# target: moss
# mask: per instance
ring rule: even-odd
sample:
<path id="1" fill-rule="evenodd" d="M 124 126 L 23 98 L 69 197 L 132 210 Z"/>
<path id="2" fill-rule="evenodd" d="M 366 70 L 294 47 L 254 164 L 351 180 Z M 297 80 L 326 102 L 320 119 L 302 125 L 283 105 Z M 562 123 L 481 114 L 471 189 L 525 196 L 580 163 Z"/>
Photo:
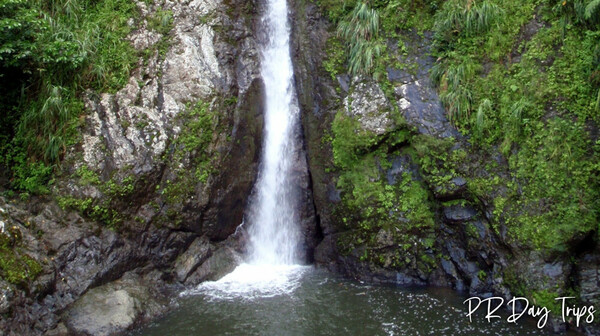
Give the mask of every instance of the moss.
<path id="1" fill-rule="evenodd" d="M 458 171 L 466 164 L 467 156 L 467 152 L 462 149 L 452 149 L 455 143 L 453 138 L 446 138 L 442 139 L 427 135 L 422 135 L 415 136 L 411 142 L 413 150 L 413 156 L 419 164 L 423 176 L 430 187 L 438 192 L 443 193 L 453 189 L 454 185 L 451 181 L 453 178 L 464 175 Z"/>
<path id="2" fill-rule="evenodd" d="M 117 229 L 122 222 L 124 221 L 125 217 L 122 213 L 112 207 L 111 206 L 110 201 L 88 198 L 77 198 L 70 196 L 62 196 L 57 198 L 57 201 L 60 207 L 64 209 L 74 209 L 86 217 L 104 224 L 111 229 Z"/>
<path id="3" fill-rule="evenodd" d="M 86 165 L 81 165 L 73 175 L 81 186 L 92 186 L 98 189 L 103 195 L 97 198 L 88 198 L 76 197 L 69 195 L 57 197 L 58 204 L 64 209 L 70 208 L 75 210 L 87 217 L 107 225 L 110 229 L 115 229 L 119 227 L 127 217 L 119 208 L 120 204 L 124 202 L 134 194 L 135 190 L 136 178 L 132 175 L 127 176 L 119 180 L 114 176 L 105 182 L 102 179 L 98 174 Z"/>
<path id="4" fill-rule="evenodd" d="M 23 252 L 20 246 L 21 240 L 21 233 L 18 228 L 13 226 L 8 228 L 7 233 L 0 233 L 0 277 L 11 283 L 16 285 L 25 286 L 39 275 L 42 270 L 42 266 L 34 259 Z"/>
<path id="5" fill-rule="evenodd" d="M 377 142 L 378 138 L 374 133 L 361 129 L 360 123 L 353 118 L 348 116 L 342 112 L 338 112 L 332 124 L 332 130 L 333 134 L 332 145 L 334 164 L 342 170 L 347 170 L 354 166 L 360 159 L 361 155 L 367 152 L 369 148 L 373 146 Z"/>
<path id="6" fill-rule="evenodd" d="M 561 296 L 556 291 L 546 290 L 538 290 L 531 293 L 530 298 L 533 304 L 540 306 L 546 307 L 556 316 L 560 316 L 561 308 L 561 304 L 557 301 L 555 299 Z"/>
<path id="7" fill-rule="evenodd" d="M 485 282 L 488 276 L 487 274 L 484 270 L 480 270 L 478 273 L 478 277 L 480 281 Z"/>
<path id="8" fill-rule="evenodd" d="M 400 148 L 411 140 L 413 134 L 401 123 L 397 123 L 397 128 L 382 137 L 362 130 L 356 120 L 339 112 L 332 124 L 332 146 L 335 166 L 338 174 L 337 186 L 341 191 L 341 202 L 334 211 L 339 229 L 346 232 L 338 238 L 338 246 L 343 253 L 359 253 L 358 259 L 384 267 L 403 267 L 408 265 L 419 268 L 426 273 L 430 272 L 435 262 L 435 258 L 410 262 L 417 256 L 424 255 L 426 249 L 433 249 L 435 221 L 429 192 L 423 183 L 407 172 L 397 178 L 394 184 L 389 184 L 384 172 L 392 166 L 388 158 L 407 154 Z M 401 253 L 392 252 L 393 246 L 407 246 Z M 388 232 L 384 242 L 378 240 L 378 232 Z"/>
<path id="9" fill-rule="evenodd" d="M 215 173 L 214 166 L 217 162 L 218 156 L 212 156 L 209 147 L 218 132 L 223 130 L 217 129 L 215 114 L 210 110 L 208 102 L 199 101 L 194 104 L 188 105 L 187 110 L 178 116 L 183 128 L 173 143 L 174 150 L 168 158 L 170 167 L 174 170 L 175 179 L 167 180 L 161 187 L 160 194 L 164 195 L 166 202 L 172 205 L 182 204 L 193 194 L 197 184 L 207 182 L 210 175 Z M 192 164 L 184 164 L 188 159 Z M 190 165 L 193 169 L 183 168 Z M 231 105 L 230 99 L 227 104 Z"/>
<path id="10" fill-rule="evenodd" d="M 496 145 L 509 161 L 508 179 L 491 176 L 474 176 L 468 183 L 472 195 L 495 206 L 493 227 L 497 230 L 500 224 L 506 225 L 511 240 L 527 247 L 565 253 L 590 232 L 597 230 L 600 182 L 597 177 L 595 159 L 598 155 L 598 147 L 593 144 L 585 125 L 600 120 L 594 108 L 597 98 L 597 88 L 591 78 L 599 65 L 596 47 L 600 40 L 600 32 L 597 26 L 584 24 L 572 9 L 573 3 L 565 3 L 556 10 L 550 3 L 530 0 L 519 2 L 488 1 L 504 11 L 503 20 L 477 35 L 466 33 L 463 26 L 457 34 L 448 35 L 441 24 L 436 24 L 436 55 L 439 61 L 431 74 L 439 85 L 442 100 L 454 117 L 452 121 L 465 133 L 472 135 L 471 141 L 475 146 L 491 152 Z M 436 22 L 442 22 L 452 15 L 451 7 L 457 1 L 449 1 L 436 15 Z M 435 184 L 443 184 L 448 175 L 439 175 L 434 179 L 427 179 Z"/>
<path id="11" fill-rule="evenodd" d="M 80 184 L 84 186 L 91 185 L 100 185 L 101 181 L 99 176 L 96 172 L 92 170 L 86 165 L 82 165 L 81 167 L 77 169 L 76 174 L 79 178 L 79 180 Z"/>
<path id="12" fill-rule="evenodd" d="M 347 72 L 344 66 L 345 62 L 345 57 L 344 48 L 341 42 L 338 38 L 334 36 L 330 36 L 327 41 L 326 46 L 326 56 L 323 61 L 323 65 L 324 69 L 328 72 L 332 79 L 335 79 L 337 75 Z"/>
<path id="13" fill-rule="evenodd" d="M 479 239 L 479 232 L 476 226 L 472 223 L 466 223 L 465 226 L 465 232 L 467 235 L 469 237 L 473 239 Z"/>

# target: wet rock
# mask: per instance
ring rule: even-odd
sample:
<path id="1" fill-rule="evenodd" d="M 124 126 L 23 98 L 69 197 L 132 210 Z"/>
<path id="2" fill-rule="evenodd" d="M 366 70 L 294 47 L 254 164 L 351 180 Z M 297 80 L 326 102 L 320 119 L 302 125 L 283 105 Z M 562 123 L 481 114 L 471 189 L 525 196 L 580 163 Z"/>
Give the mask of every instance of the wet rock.
<path id="1" fill-rule="evenodd" d="M 340 189 L 339 191 L 333 183 L 329 183 L 331 184 L 328 184 L 328 193 L 327 193 L 329 202 L 338 203 L 341 201 Z"/>
<path id="2" fill-rule="evenodd" d="M 377 234 L 375 240 L 376 238 L 376 242 L 379 247 L 387 247 L 395 245 L 393 237 L 389 232 L 383 229 L 381 229 Z"/>
<path id="3" fill-rule="evenodd" d="M 193 232 L 172 231 L 165 229 L 160 229 L 158 230 L 144 232 L 141 237 L 141 241 L 139 245 L 143 248 L 140 254 L 148 256 L 155 267 L 166 268 L 170 266 L 177 258 L 192 242 L 197 236 Z"/>
<path id="4" fill-rule="evenodd" d="M 467 190 L 467 181 L 462 177 L 458 176 L 453 178 L 447 183 L 443 185 L 435 185 L 433 189 L 434 194 L 437 199 L 444 200 L 451 200 L 458 199 L 462 198 Z"/>
<path id="5" fill-rule="evenodd" d="M 126 271 L 134 268 L 142 263 L 145 257 L 139 255 L 133 243 L 118 236 L 115 232 L 107 230 L 101 235 L 87 237 L 69 244 L 56 258 L 56 262 L 59 266 L 57 270 L 57 276 L 59 280 L 56 285 L 56 291 L 70 295 L 64 295 L 58 304 L 59 308 L 71 303 L 72 299 L 81 295 L 91 287 L 117 279 Z"/>
<path id="6" fill-rule="evenodd" d="M 445 111 L 435 91 L 430 85 L 429 80 L 425 78 L 421 78 L 410 83 L 401 85 L 395 89 L 395 93 L 398 98 L 397 105 L 408 123 L 416 127 L 420 133 L 437 136 L 444 137 L 458 136 L 458 133 L 449 123 L 445 115 Z"/>
<path id="7" fill-rule="evenodd" d="M 325 236 L 318 246 L 316 247 L 314 255 L 315 263 L 335 272 L 340 272 L 339 268 L 339 264 L 337 259 L 338 253 L 336 248 L 336 244 L 337 238 L 335 234 L 330 234 Z"/>
<path id="8" fill-rule="evenodd" d="M 44 206 L 44 210 L 31 220 L 37 229 L 43 231 L 44 239 L 48 244 L 51 250 L 56 251 L 65 245 L 69 243 L 82 238 L 91 233 L 92 226 L 79 215 L 75 213 L 66 213 L 60 209 L 55 205 L 50 204 Z"/>
<path id="9" fill-rule="evenodd" d="M 186 279 L 185 284 L 192 286 L 196 285 L 203 281 L 217 280 L 234 270 L 239 263 L 241 258 L 231 247 L 225 246 L 217 250 L 199 267 Z"/>
<path id="10" fill-rule="evenodd" d="M 415 180 L 422 180 L 422 179 L 419 173 L 419 167 L 412 160 L 409 155 L 401 155 L 403 156 L 394 157 L 390 160 L 392 165 L 385 173 L 388 184 L 392 185 L 396 184 L 398 180 L 401 180 L 404 174 L 408 174 Z"/>
<path id="11" fill-rule="evenodd" d="M 447 275 L 449 276 L 453 283 L 454 288 L 459 291 L 463 291 L 465 288 L 465 286 L 454 265 L 451 261 L 445 259 L 441 259 L 440 263 L 441 263 L 442 268 Z"/>
<path id="12" fill-rule="evenodd" d="M 262 144 L 263 118 L 262 112 L 264 107 L 262 99 L 264 92 L 263 80 L 255 79 L 251 84 L 248 90 L 241 100 L 240 108 L 235 112 L 232 132 L 234 139 L 228 161 L 224 163 L 224 173 L 217 178 L 210 193 L 211 196 L 206 210 L 198 220 L 190 219 L 190 229 L 197 230 L 198 221 L 203 223 L 200 233 L 206 233 L 212 240 L 223 240 L 232 234 L 242 222 L 244 214 L 257 174 Z M 190 211 L 191 216 L 195 213 Z"/>
<path id="13" fill-rule="evenodd" d="M 340 86 L 344 92 L 348 92 L 350 87 L 350 79 L 348 75 L 339 75 L 341 76 L 337 76 L 336 78 Z"/>
<path id="14" fill-rule="evenodd" d="M 400 286 L 403 286 L 418 285 L 423 283 L 419 281 L 416 281 L 413 277 L 405 275 L 405 274 L 401 272 L 397 272 L 396 275 L 395 283 Z"/>
<path id="15" fill-rule="evenodd" d="M 580 293 L 582 301 L 590 303 L 597 307 L 600 306 L 600 256 L 597 254 L 586 254 L 581 259 L 577 266 L 577 268 L 579 275 Z"/>
<path id="16" fill-rule="evenodd" d="M 471 279 L 477 275 L 478 270 L 477 264 L 469 258 L 466 252 L 462 247 L 458 246 L 456 242 L 452 241 L 447 241 L 445 246 L 451 259 L 456 267 L 462 274 L 466 278 Z"/>
<path id="17" fill-rule="evenodd" d="M 477 220 L 476 221 L 468 222 L 472 225 L 477 229 L 477 231 L 479 239 L 483 240 L 490 236 L 489 228 L 488 227 L 483 221 Z"/>
<path id="18" fill-rule="evenodd" d="M 415 73 L 402 69 L 388 69 L 388 78 L 397 85 L 394 90 L 396 98 L 396 103 L 408 124 L 416 127 L 420 133 L 441 137 L 452 137 L 459 138 L 459 134 L 446 118 L 446 112 L 442 105 L 438 95 L 429 78 L 429 71 L 436 61 L 430 56 L 431 38 L 430 34 L 426 34 L 423 38 L 413 33 L 412 38 L 408 43 L 410 44 L 410 49 L 415 51 L 400 57 L 399 62 L 410 64 L 418 64 L 418 69 Z"/>
<path id="19" fill-rule="evenodd" d="M 512 262 L 508 269 L 512 271 L 526 286 L 532 290 L 545 290 L 560 294 L 567 287 L 573 265 L 567 261 L 559 259 L 555 260 L 546 260 L 540 251 L 532 251 L 527 255 Z"/>
<path id="20" fill-rule="evenodd" d="M 191 273 L 208 258 L 210 257 L 211 251 L 211 247 L 207 239 L 201 238 L 197 238 L 183 254 L 179 256 L 174 266 L 174 270 L 177 280 L 183 283 Z"/>
<path id="21" fill-rule="evenodd" d="M 4 314 L 8 313 L 11 307 L 11 304 L 15 296 L 14 286 L 1 279 L 0 280 L 0 314 Z"/>
<path id="22" fill-rule="evenodd" d="M 65 336 L 69 335 L 69 331 L 65 324 L 61 322 L 53 329 L 48 331 L 43 335 L 45 336 Z"/>
<path id="23" fill-rule="evenodd" d="M 464 222 L 474 218 L 477 214 L 477 211 L 473 208 L 469 206 L 465 206 L 457 204 L 445 207 L 444 206 L 443 212 L 444 218 L 449 222 L 454 224 Z"/>

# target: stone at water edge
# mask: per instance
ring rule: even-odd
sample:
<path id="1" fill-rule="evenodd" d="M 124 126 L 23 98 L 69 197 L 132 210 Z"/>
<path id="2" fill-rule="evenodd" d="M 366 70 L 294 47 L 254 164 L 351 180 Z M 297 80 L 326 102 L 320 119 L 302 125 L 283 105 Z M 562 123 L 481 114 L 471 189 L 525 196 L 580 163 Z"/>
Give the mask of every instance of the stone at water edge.
<path id="1" fill-rule="evenodd" d="M 166 309 L 165 302 L 161 302 L 161 296 L 144 285 L 139 277 L 132 276 L 90 290 L 72 305 L 68 309 L 63 315 L 63 320 L 69 332 L 79 335 L 89 335 L 100 336 L 111 335 L 131 328 L 140 323 L 158 315 Z"/>

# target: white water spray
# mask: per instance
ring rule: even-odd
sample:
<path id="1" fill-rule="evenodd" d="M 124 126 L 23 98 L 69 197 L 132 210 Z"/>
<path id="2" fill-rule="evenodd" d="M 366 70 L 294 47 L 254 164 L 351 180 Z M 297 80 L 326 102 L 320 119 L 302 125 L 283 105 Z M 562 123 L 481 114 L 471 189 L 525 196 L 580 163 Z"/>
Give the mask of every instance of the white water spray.
<path id="1" fill-rule="evenodd" d="M 298 118 L 298 110 L 293 82 L 293 69 L 290 54 L 287 0 L 268 0 L 268 9 L 263 21 L 268 38 L 262 51 L 261 74 L 265 84 L 266 95 L 265 106 L 265 139 L 263 149 L 263 160 L 256 187 L 257 196 L 253 205 L 250 221 L 250 263 L 261 264 L 293 264 L 295 260 L 298 232 L 297 225 L 298 221 L 295 211 L 296 206 L 291 192 L 289 177 L 294 146 L 293 139 L 293 128 Z"/>
<path id="2" fill-rule="evenodd" d="M 261 51 L 261 74 L 264 81 L 266 93 L 265 102 L 265 131 L 261 166 L 256 185 L 254 198 L 250 204 L 248 223 L 249 227 L 249 251 L 246 263 L 239 266 L 219 281 L 200 284 L 198 290 L 203 293 L 218 298 L 244 297 L 249 298 L 270 296 L 292 292 L 298 285 L 302 274 L 307 267 L 295 265 L 299 238 L 298 225 L 299 220 L 295 210 L 297 207 L 290 179 L 294 148 L 294 128 L 297 124 L 299 113 L 293 82 L 293 69 L 290 52 L 290 28 L 288 22 L 288 13 L 287 0 L 267 0 L 267 9 L 262 21 L 266 39 Z"/>

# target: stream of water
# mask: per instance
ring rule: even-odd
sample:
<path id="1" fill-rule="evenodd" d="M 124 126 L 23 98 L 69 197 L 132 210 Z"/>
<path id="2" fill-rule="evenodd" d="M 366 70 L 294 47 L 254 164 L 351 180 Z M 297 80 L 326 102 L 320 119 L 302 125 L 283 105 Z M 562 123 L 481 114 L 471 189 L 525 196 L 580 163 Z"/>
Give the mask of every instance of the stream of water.
<path id="1" fill-rule="evenodd" d="M 298 228 L 297 205 L 289 179 L 293 153 L 296 145 L 293 141 L 293 131 L 298 122 L 299 114 L 293 82 L 293 68 L 290 54 L 289 37 L 288 9 L 286 0 L 268 0 L 265 14 L 262 19 L 262 26 L 266 33 L 261 52 L 261 75 L 265 84 L 265 129 L 262 160 L 254 194 L 249 203 L 247 221 L 249 238 L 248 254 L 245 262 L 237 267 L 233 272 L 216 282 L 207 282 L 200 285 L 197 291 L 220 297 L 269 297 L 288 291 L 297 285 L 298 281 L 307 266 L 297 265 Z"/>

